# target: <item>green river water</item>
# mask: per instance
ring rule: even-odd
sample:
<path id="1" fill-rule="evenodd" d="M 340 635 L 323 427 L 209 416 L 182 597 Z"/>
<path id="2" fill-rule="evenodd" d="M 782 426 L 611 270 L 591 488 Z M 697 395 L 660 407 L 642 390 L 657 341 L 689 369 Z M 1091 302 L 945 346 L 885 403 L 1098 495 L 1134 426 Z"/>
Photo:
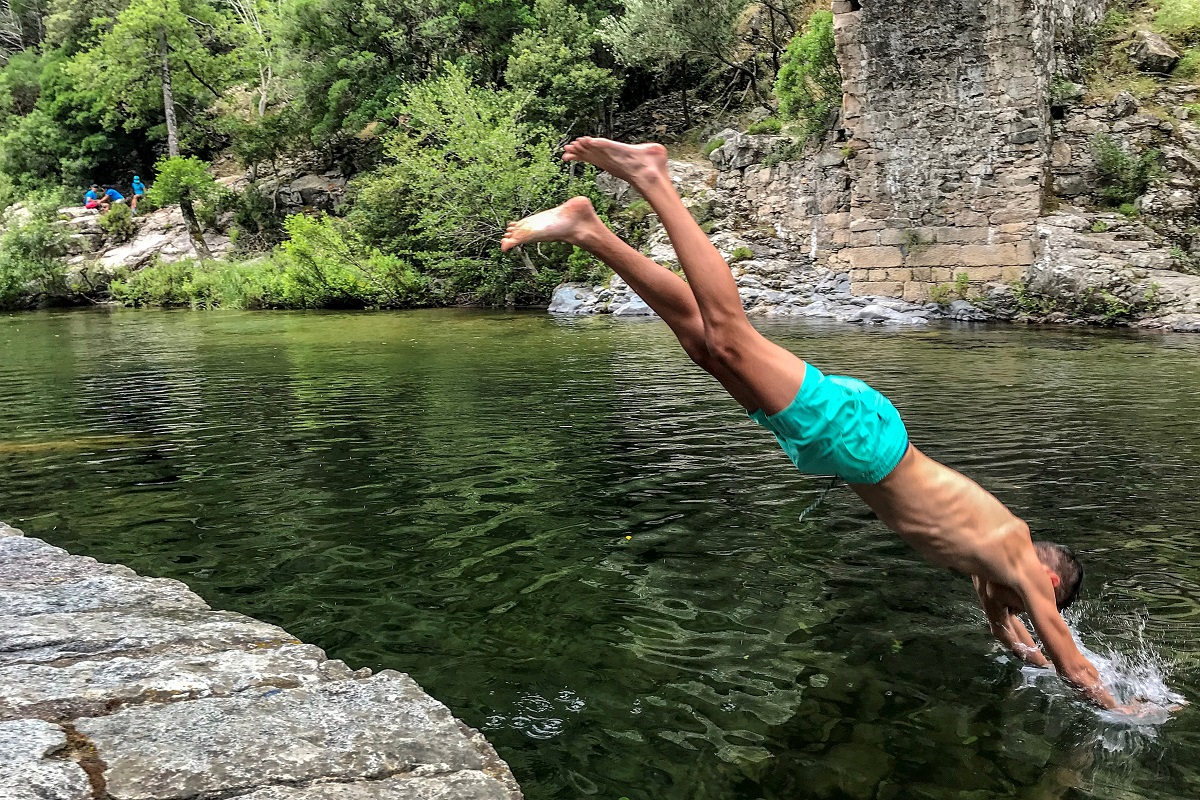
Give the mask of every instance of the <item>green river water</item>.
<path id="1" fill-rule="evenodd" d="M 702 800 L 825 798 L 1196 798 L 1200 790 L 1200 337 L 1017 327 L 886 330 L 792 322 L 762 325 L 765 332 L 827 372 L 862 377 L 895 400 L 918 446 L 983 483 L 1043 535 L 1073 545 L 1086 560 L 1085 602 L 1072 620 L 1093 652 L 1115 651 L 1108 673 L 1174 690 L 1193 702 L 1161 726 L 1131 728 L 1084 708 L 1051 679 L 1024 674 L 991 644 L 967 580 L 922 563 L 842 488 L 800 522 L 827 482 L 797 474 L 778 447 L 684 357 L 661 322 L 445 311 L 397 314 L 188 312 L 40 313 L 0 316 L 0 519 L 72 551 L 184 581 L 214 606 L 268 619 L 352 665 L 404 670 L 496 745 L 531 799 Z"/>

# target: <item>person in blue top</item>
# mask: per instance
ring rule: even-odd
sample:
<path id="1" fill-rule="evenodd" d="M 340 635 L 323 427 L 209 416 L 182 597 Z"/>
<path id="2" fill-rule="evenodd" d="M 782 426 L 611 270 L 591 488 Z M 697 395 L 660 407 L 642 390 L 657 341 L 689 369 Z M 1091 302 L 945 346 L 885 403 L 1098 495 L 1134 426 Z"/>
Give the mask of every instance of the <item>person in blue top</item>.
<path id="1" fill-rule="evenodd" d="M 85 194 L 85 208 L 90 209 L 97 209 L 102 213 L 108 212 L 109 204 L 106 197 L 102 194 L 98 185 L 93 184 Z"/>
<path id="2" fill-rule="evenodd" d="M 135 215 L 137 206 L 146 193 L 146 188 L 139 176 L 135 175 L 132 182 L 133 196 L 130 202 L 131 209 Z"/>

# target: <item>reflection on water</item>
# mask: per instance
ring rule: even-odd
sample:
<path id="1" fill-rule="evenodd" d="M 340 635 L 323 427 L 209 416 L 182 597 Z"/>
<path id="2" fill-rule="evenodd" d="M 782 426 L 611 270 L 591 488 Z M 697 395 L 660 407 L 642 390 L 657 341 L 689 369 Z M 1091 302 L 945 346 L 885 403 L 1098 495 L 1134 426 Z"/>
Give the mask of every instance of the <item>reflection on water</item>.
<path id="1" fill-rule="evenodd" d="M 893 398 L 922 449 L 977 478 L 1046 536 L 1076 547 L 1088 562 L 1087 602 L 1074 622 L 1086 647 L 1107 657 L 1104 668 L 1194 701 L 1161 727 L 1111 722 L 1066 697 L 1058 682 L 1027 675 L 992 647 L 968 583 L 920 562 L 842 488 L 800 521 L 827 483 L 798 475 L 772 441 L 685 360 L 660 322 L 553 319 L 537 313 L 281 314 L 127 312 L 11 315 L 0 320 L 0 518 L 72 550 L 186 582 L 213 604 L 274 621 L 353 664 L 406 670 L 496 744 L 533 800 L 588 797 L 666 800 L 791 798 L 1195 797 L 1200 786 L 1200 718 L 1196 710 L 1200 615 L 1200 450 L 1193 392 L 1200 383 L 1200 338 L 1012 328 L 891 331 L 773 323 L 768 333 L 824 370 L 863 377 Z"/>

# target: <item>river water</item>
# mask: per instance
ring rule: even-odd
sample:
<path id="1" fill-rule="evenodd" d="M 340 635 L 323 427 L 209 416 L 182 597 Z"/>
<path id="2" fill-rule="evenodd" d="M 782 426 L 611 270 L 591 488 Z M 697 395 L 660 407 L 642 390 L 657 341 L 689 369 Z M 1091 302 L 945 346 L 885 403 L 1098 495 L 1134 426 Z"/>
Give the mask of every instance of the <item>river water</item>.
<path id="1" fill-rule="evenodd" d="M 1043 535 L 1074 546 L 1086 561 L 1085 601 L 1072 620 L 1086 646 L 1115 660 L 1106 669 L 1160 693 L 1172 690 L 1193 701 L 1162 725 L 1137 727 L 1104 718 L 1068 697 L 1055 680 L 1023 673 L 991 644 L 967 580 L 922 563 L 842 488 L 800 522 L 827 482 L 797 474 L 775 444 L 684 357 L 660 322 L 443 311 L 399 314 L 182 312 L 40 313 L 0 317 L 0 519 L 75 552 L 184 581 L 213 605 L 273 621 L 353 665 L 404 670 L 496 745 L 532 799 L 701 800 L 824 798 L 1195 798 L 1200 790 L 1200 339 L 1085 330 L 951 327 L 913 331 L 795 323 L 763 325 L 766 333 L 826 371 L 863 377 L 895 400 L 918 446 L 983 483 Z"/>

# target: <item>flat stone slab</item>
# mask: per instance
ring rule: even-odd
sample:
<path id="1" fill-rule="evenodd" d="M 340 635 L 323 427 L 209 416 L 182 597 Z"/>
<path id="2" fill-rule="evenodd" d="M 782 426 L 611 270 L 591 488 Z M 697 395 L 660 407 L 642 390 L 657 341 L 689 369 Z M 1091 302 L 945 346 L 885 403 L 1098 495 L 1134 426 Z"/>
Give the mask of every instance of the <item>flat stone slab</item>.
<path id="1" fill-rule="evenodd" d="M 220 652 L 178 656 L 117 657 L 103 661 L 86 660 L 67 666 L 20 665 L 0 668 L 0 719 L 35 718 L 56 721 L 103 715 L 129 705 L 230 695 L 261 687 L 292 688 L 323 681 L 348 679 L 354 675 L 342 662 L 327 660 L 324 651 L 310 645 L 287 645 L 263 650 L 224 650 Z"/>
<path id="2" fill-rule="evenodd" d="M 0 800 L 318 800 L 521 800 L 521 792 L 508 768 L 481 734 L 464 725 L 409 677 L 398 672 L 355 671 L 275 626 L 235 613 L 212 610 L 180 582 L 140 577 L 130 569 L 69 554 L 0 523 Z"/>
<path id="3" fill-rule="evenodd" d="M 35 719 L 0 723 L 0 796 L 6 800 L 92 800 L 93 794 L 89 778 L 82 768 L 73 761 L 52 759 L 53 755 L 66 749 L 68 744 L 66 733 L 60 727 Z"/>
<path id="4" fill-rule="evenodd" d="M 280 628 L 231 612 L 197 611 L 161 611 L 157 613 L 114 612 L 62 613 L 0 617 L 0 667 L 18 664 L 51 663 L 109 656 L 171 652 L 181 654 L 211 652 L 228 649 L 262 648 L 300 643 Z"/>
<path id="5" fill-rule="evenodd" d="M 429 697 L 407 675 L 386 671 L 365 680 L 340 681 L 302 689 L 264 691 L 251 696 L 202 700 L 158 706 L 141 706 L 100 718 L 79 720 L 75 727 L 104 755 L 107 792 L 116 800 L 151 800 L 188 797 L 275 784 L 333 778 L 342 780 L 379 779 L 425 767 L 442 773 L 481 769 L 485 764 L 446 707 Z"/>

